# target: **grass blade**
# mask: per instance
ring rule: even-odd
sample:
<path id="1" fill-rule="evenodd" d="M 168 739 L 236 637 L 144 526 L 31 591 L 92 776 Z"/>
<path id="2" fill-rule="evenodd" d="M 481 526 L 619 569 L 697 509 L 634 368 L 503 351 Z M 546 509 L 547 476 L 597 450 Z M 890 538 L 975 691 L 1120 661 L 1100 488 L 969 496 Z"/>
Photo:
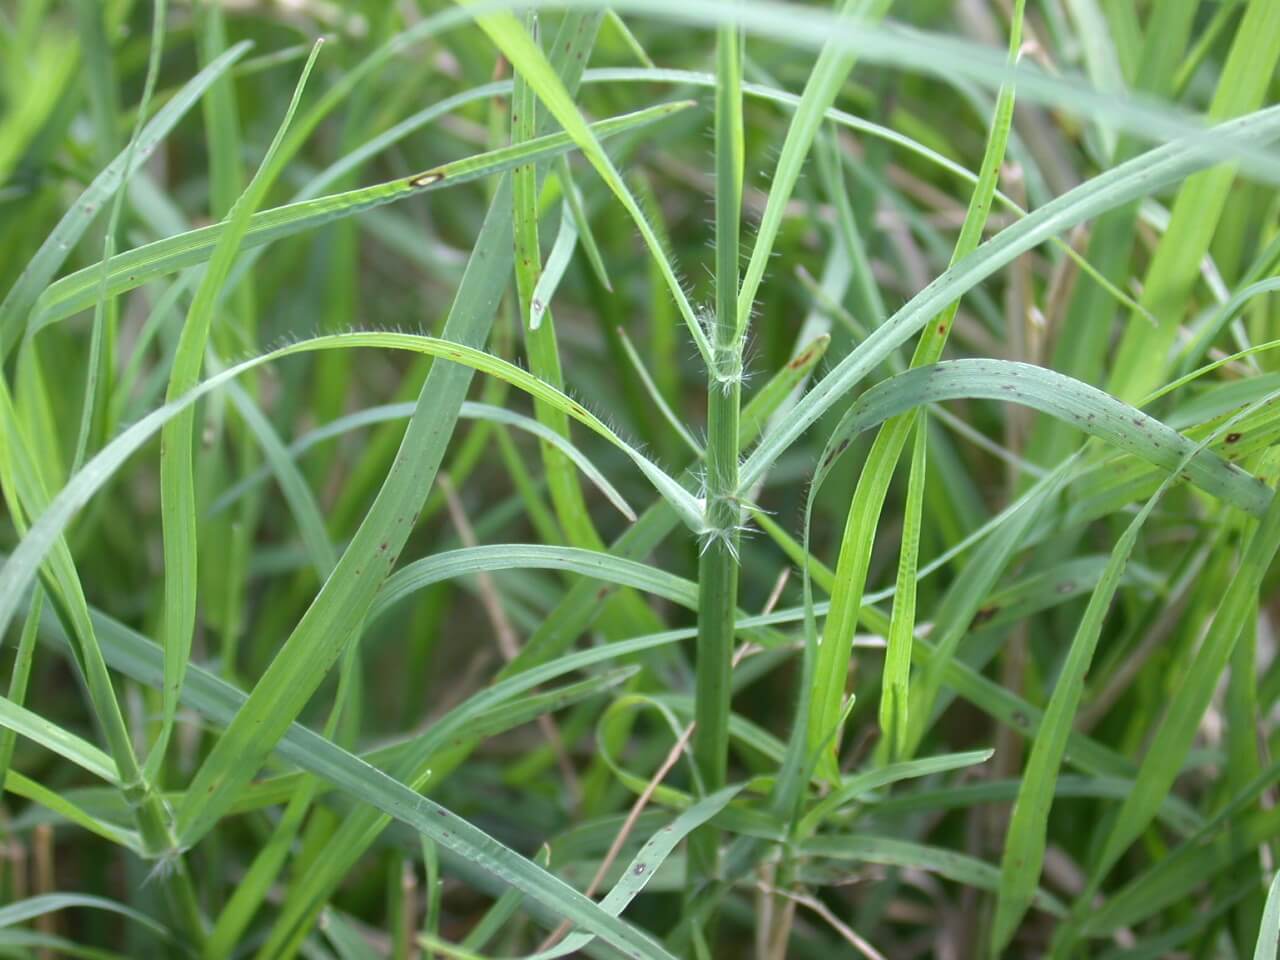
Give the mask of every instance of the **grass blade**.
<path id="1" fill-rule="evenodd" d="M 1280 874 L 1271 883 L 1255 948 L 1254 960 L 1273 960 L 1277 956 L 1280 940 Z"/>
<path id="2" fill-rule="evenodd" d="M 1102 174 L 1050 202 L 1021 221 L 1004 230 L 934 280 L 819 381 L 796 406 L 793 416 L 762 440 L 743 465 L 740 480 L 743 489 L 760 480 L 770 465 L 830 407 L 940 310 L 988 276 L 1051 235 L 1065 231 L 1080 222 L 1183 177 L 1210 163 L 1202 137 L 1169 143 Z M 1216 126 L 1214 138 L 1218 143 L 1269 142 L 1280 130 L 1280 109 L 1273 108 Z"/>
<path id="3" fill-rule="evenodd" d="M 152 750 L 149 768 L 156 771 L 165 754 L 175 719 L 183 673 L 189 659 L 196 614 L 197 568 L 197 525 L 192 447 L 195 428 L 195 411 L 186 409 L 164 425 L 161 441 L 161 511 L 163 523 L 165 586 L 163 633 L 167 662 L 161 726 Z M 166 399 L 170 403 L 197 385 L 207 346 L 214 310 L 251 218 L 271 185 L 270 169 L 297 107 L 321 45 L 317 42 L 306 62 L 285 116 L 255 176 L 232 209 L 188 310 L 172 365 Z"/>
<path id="4" fill-rule="evenodd" d="M 104 204 L 141 163 L 147 160 L 158 144 L 215 81 L 250 49 L 250 43 L 239 43 L 193 77 L 149 122 L 138 139 L 140 149 L 133 150 L 129 147 L 98 175 L 62 218 L 0 304 L 0 358 L 6 357 L 24 333 L 28 313 Z"/>
<path id="5" fill-rule="evenodd" d="M 573 148 L 574 143 L 566 134 L 548 134 L 526 144 L 506 147 L 442 165 L 414 175 L 325 197 L 300 201 L 252 215 L 239 249 L 251 249 L 323 224 L 422 193 L 453 187 L 514 168 L 527 162 L 558 156 Z M 109 264 L 108 294 L 117 295 L 153 279 L 205 261 L 222 235 L 225 224 L 216 224 L 150 243 L 112 258 Z M 33 308 L 32 331 L 36 331 L 91 306 L 97 294 L 97 267 L 90 267 L 67 276 L 48 287 Z M 657 106 L 598 122 L 593 128 L 603 138 L 665 118 L 692 105 L 685 101 Z"/>

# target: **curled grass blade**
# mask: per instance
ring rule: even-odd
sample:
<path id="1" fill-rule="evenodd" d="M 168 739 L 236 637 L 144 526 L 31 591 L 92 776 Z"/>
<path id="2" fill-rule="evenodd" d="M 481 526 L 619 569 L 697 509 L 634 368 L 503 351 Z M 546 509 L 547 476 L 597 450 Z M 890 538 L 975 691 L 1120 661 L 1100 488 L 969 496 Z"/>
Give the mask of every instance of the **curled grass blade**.
<path id="1" fill-rule="evenodd" d="M 562 207 L 560 224 L 551 250 L 534 287 L 530 303 L 529 327 L 537 330 L 568 265 L 579 239 L 577 224 L 567 202 Z"/>

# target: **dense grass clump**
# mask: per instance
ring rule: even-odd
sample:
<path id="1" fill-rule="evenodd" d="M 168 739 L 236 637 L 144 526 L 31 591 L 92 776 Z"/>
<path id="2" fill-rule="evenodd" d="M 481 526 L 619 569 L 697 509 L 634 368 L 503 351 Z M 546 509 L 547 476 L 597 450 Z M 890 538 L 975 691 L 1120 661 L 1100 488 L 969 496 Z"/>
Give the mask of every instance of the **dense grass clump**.
<path id="1" fill-rule="evenodd" d="M 10 0 L 0 13 L 0 850 L 0 954 L 17 957 L 514 958 L 1276 957 L 1280 928 L 1280 681 L 1273 562 L 1280 547 L 1280 104 L 1280 4 L 1273 0 L 837 0 L 638 0 L 634 2 Z"/>

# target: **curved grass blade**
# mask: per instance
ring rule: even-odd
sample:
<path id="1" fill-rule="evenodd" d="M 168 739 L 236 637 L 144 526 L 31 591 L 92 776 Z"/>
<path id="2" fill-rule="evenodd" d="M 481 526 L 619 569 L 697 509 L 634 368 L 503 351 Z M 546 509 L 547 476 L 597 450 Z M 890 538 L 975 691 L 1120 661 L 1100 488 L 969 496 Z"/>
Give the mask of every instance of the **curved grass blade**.
<path id="1" fill-rule="evenodd" d="M 442 580 L 478 572 L 511 569 L 549 569 L 571 571 L 596 580 L 632 587 L 690 608 L 696 605 L 696 585 L 650 565 L 592 550 L 536 544 L 503 544 L 464 548 L 435 554 L 409 564 L 388 578 L 370 610 L 369 619 L 371 623 L 395 604 L 411 593 Z"/>
<path id="2" fill-rule="evenodd" d="M 577 226 L 567 201 L 562 206 L 560 225 L 551 250 L 534 286 L 530 303 L 529 328 L 537 330 L 567 268 L 579 238 Z"/>
<path id="3" fill-rule="evenodd" d="M 925 870 L 964 885 L 984 890 L 995 890 L 999 876 L 997 868 L 982 860 L 946 849 L 873 835 L 834 834 L 820 836 L 798 844 L 798 851 L 803 855 L 815 858 L 849 860 Z M 1038 907 L 1060 917 L 1065 911 L 1059 901 L 1043 890 L 1036 890 L 1035 902 Z"/>
<path id="4" fill-rule="evenodd" d="M 92 895 L 64 893 L 52 893 L 33 897 L 0 907 L 0 930 L 46 914 L 70 908 L 85 908 L 102 910 L 117 914 L 145 927 L 168 941 L 174 940 L 167 928 L 147 915 L 116 901 Z"/>
<path id="5" fill-rule="evenodd" d="M 922 758 L 895 763 L 843 778 L 841 784 L 804 816 L 799 822 L 797 832 L 802 838 L 817 831 L 825 820 L 844 806 L 879 788 L 910 779 L 966 768 L 987 762 L 994 755 L 994 750 L 988 749 Z"/>
<path id="6" fill-rule="evenodd" d="M 1214 162 L 1225 144 L 1265 143 L 1280 135 L 1280 108 L 1271 108 L 1216 126 L 1212 132 L 1217 146 L 1210 150 L 1202 136 L 1173 141 L 1106 172 L 1067 192 L 1004 230 L 934 280 L 840 362 L 801 399 L 788 419 L 764 437 L 741 468 L 741 490 L 748 490 L 762 478 L 772 463 L 833 405 L 941 309 L 993 273 L 1050 236 L 1058 234 L 1106 210 L 1148 194 Z"/>
<path id="7" fill-rule="evenodd" d="M 419 194 L 464 184 L 515 168 L 520 165 L 556 157 L 574 149 L 574 141 L 564 133 L 547 134 L 526 143 L 498 149 L 438 166 L 421 173 L 329 196 L 303 200 L 253 214 L 240 246 L 242 252 L 329 222 Z M 207 260 L 227 224 L 219 223 L 153 242 L 118 255 L 109 262 L 108 294 L 117 295 L 144 283 Z M 34 304 L 31 323 L 33 332 L 91 307 L 97 294 L 98 267 L 92 266 L 68 275 L 49 286 Z M 662 119 L 694 105 L 691 101 L 676 101 L 593 123 L 592 128 L 598 137 L 608 137 Z"/>
<path id="8" fill-rule="evenodd" d="M 336 334 L 290 345 L 227 369 L 211 377 L 190 392 L 158 408 L 127 429 L 95 455 L 50 503 L 0 570 L 0 636 L 7 630 L 19 603 L 44 557 L 78 510 L 102 487 L 120 465 L 169 421 L 201 398 L 251 369 L 285 357 L 318 350 L 369 347 L 403 349 L 435 356 L 498 377 L 542 400 L 558 405 L 570 416 L 617 445 L 643 471 L 685 522 L 701 524 L 701 515 L 696 502 L 684 487 L 649 461 L 582 406 L 512 364 L 472 347 L 446 340 L 395 333 Z"/>
<path id="9" fill-rule="evenodd" d="M 461 406 L 461 418 L 487 421 L 513 427 L 532 434 L 554 445 L 572 461 L 584 475 L 626 519 L 634 523 L 637 518 L 627 501 L 580 449 L 565 438 L 532 418 L 489 404 L 467 401 Z M 284 455 L 294 461 L 314 446 L 357 429 L 411 417 L 414 406 L 411 402 L 373 407 L 343 416 L 304 435 L 283 450 Z M 212 516 L 228 508 L 251 489 L 265 481 L 271 471 L 280 472 L 274 467 L 261 469 L 239 481 L 218 497 L 209 507 L 208 514 Z"/>
<path id="10" fill-rule="evenodd" d="M 876 385 L 858 398 L 832 433 L 813 483 L 820 486 L 852 437 L 882 420 L 923 404 L 964 397 L 1007 401 L 1035 408 L 1158 467 L 1166 473 L 1184 472 L 1188 480 L 1210 495 L 1253 516 L 1263 516 L 1271 500 L 1271 490 L 1264 482 L 1209 450 L 1198 450 L 1197 444 L 1156 419 L 1098 389 L 1042 367 L 1011 361 L 973 359 L 943 362 L 909 371 Z"/>

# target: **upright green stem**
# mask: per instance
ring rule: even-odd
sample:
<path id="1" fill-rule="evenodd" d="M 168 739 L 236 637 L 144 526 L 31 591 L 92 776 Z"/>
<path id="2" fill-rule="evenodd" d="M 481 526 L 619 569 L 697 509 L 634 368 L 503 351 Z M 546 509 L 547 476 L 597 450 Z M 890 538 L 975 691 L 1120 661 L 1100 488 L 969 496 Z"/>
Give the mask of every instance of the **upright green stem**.
<path id="1" fill-rule="evenodd" d="M 694 755 L 703 790 L 710 794 L 724 785 L 726 777 L 730 694 L 730 672 L 738 583 L 738 446 L 742 356 L 741 342 L 737 333 L 737 303 L 740 213 L 743 161 L 740 37 L 735 27 L 725 25 L 718 33 L 716 106 L 716 312 L 710 333 L 714 359 L 708 373 L 708 437 L 706 451 L 706 518 L 708 529 L 700 560 Z M 717 875 L 718 834 L 708 826 L 693 834 L 690 844 L 691 882 L 696 885 Z"/>
<path id="2" fill-rule="evenodd" d="M 531 308 L 542 267 L 539 239 L 539 181 L 536 162 L 513 170 L 515 269 L 521 327 L 524 332 L 530 372 L 561 390 L 564 381 L 555 326 L 550 309 L 544 309 L 539 326 L 530 325 Z M 566 543 L 600 551 L 604 545 L 593 524 L 574 467 L 563 453 L 543 440 L 540 445 L 549 494 Z M 512 144 L 528 141 L 537 136 L 538 108 L 536 93 L 518 71 L 514 78 L 512 102 Z M 535 414 L 539 421 L 566 437 L 570 436 L 568 415 L 549 404 L 535 402 Z M 538 43 L 537 21 L 530 12 L 526 19 L 526 28 Z M 567 191 L 573 188 L 566 181 L 561 187 Z"/>

